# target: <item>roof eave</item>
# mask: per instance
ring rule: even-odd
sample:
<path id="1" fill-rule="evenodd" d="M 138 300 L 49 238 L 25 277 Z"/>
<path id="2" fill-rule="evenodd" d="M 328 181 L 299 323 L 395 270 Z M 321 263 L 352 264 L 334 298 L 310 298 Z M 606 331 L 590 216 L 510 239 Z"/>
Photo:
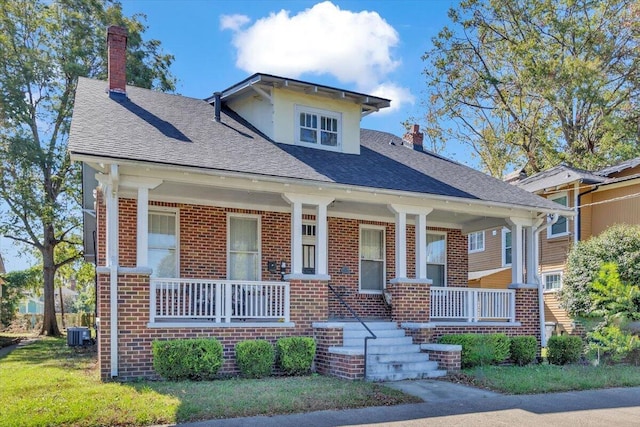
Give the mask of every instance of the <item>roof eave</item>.
<path id="1" fill-rule="evenodd" d="M 552 214 L 557 213 L 571 217 L 576 214 L 573 210 L 560 205 L 556 208 L 550 208 L 492 201 L 481 199 L 462 198 L 458 197 L 373 187 L 324 181 L 256 174 L 242 172 L 165 163 L 149 162 L 138 160 L 93 155 L 84 153 L 70 152 L 71 160 L 96 164 L 107 164 L 115 162 L 130 165 L 161 167 L 178 171 L 195 170 L 218 176 L 241 178 L 252 180 L 257 179 L 267 182 L 317 187 L 319 185 L 327 189 L 350 190 L 414 198 L 425 199 L 448 203 L 461 203 L 470 206 L 497 208 L 540 214 Z"/>

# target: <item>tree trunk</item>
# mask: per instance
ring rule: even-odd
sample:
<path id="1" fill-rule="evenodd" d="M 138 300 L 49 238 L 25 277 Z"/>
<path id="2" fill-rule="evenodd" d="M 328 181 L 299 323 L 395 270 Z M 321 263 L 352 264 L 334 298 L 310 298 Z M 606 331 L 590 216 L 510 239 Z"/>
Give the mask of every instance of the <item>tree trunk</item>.
<path id="1" fill-rule="evenodd" d="M 44 232 L 43 246 L 41 251 L 42 255 L 44 274 L 44 316 L 43 325 L 40 334 L 50 336 L 62 336 L 58 326 L 55 314 L 55 286 L 54 288 L 55 268 L 54 251 L 55 245 L 52 243 L 55 241 L 53 227 L 50 225 L 45 225 Z"/>
<path id="2" fill-rule="evenodd" d="M 62 286 L 59 286 L 60 296 L 60 302 L 61 310 L 60 308 L 62 327 L 64 329 L 66 329 L 65 320 L 64 315 L 65 317 L 64 306 L 63 290 Z"/>

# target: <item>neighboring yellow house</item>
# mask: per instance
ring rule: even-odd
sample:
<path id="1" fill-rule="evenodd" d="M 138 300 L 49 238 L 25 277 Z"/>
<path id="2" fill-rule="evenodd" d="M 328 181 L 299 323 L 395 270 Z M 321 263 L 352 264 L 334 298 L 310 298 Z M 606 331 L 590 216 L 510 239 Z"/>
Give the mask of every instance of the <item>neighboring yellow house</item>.
<path id="1" fill-rule="evenodd" d="M 575 329 L 573 321 L 559 305 L 556 292 L 561 288 L 567 255 L 573 244 L 599 234 L 613 224 L 640 224 L 640 157 L 594 172 L 581 170 L 561 165 L 528 177 L 518 176 L 509 180 L 514 185 L 571 208 L 577 213 L 574 219 L 561 217 L 553 224 L 543 228 L 539 235 L 539 265 L 538 276 L 544 290 L 545 318 L 548 333 L 573 333 Z M 469 234 L 469 287 L 507 287 L 511 282 L 511 233 L 507 228 L 497 227 Z"/>

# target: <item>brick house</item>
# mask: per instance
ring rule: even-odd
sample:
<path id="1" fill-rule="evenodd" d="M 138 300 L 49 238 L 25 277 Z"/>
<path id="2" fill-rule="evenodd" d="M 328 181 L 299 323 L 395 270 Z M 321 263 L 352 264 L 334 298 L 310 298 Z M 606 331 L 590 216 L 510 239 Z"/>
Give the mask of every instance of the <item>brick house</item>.
<path id="1" fill-rule="evenodd" d="M 524 273 L 524 267 L 538 261 L 514 249 L 515 267 L 511 289 L 477 291 L 467 288 L 467 233 L 494 225 L 506 225 L 521 233 L 532 233 L 546 215 L 571 214 L 570 210 L 423 149 L 418 125 L 401 138 L 385 132 L 359 128 L 361 118 L 391 105 L 388 99 L 272 75 L 256 74 L 204 100 L 166 94 L 126 85 L 125 66 L 126 33 L 115 26 L 108 29 L 109 82 L 79 79 L 69 141 L 70 158 L 83 164 L 86 252 L 97 264 L 98 332 L 99 358 L 102 379 L 153 377 L 151 341 L 190 337 L 215 337 L 224 344 L 224 373 L 236 372 L 233 349 L 238 341 L 254 338 L 271 340 L 293 335 L 314 336 L 317 346 L 315 369 L 321 373 L 356 378 L 387 379 L 423 376 L 437 368 L 420 353 L 421 345 L 446 368 L 456 359 L 443 348 L 428 347 L 442 333 L 503 331 L 511 335 L 539 335 L 538 289 Z M 381 371 L 403 362 L 407 372 L 386 377 Z M 366 328 L 354 320 L 355 314 L 379 337 L 365 344 Z"/>
<path id="2" fill-rule="evenodd" d="M 613 224 L 640 224 L 640 168 L 640 158 L 635 158 L 593 172 L 560 165 L 528 177 L 522 176 L 512 181 L 514 185 L 574 210 L 573 217 L 559 217 L 556 222 L 550 222 L 540 230 L 537 247 L 539 263 L 536 270 L 543 290 L 545 307 L 542 321 L 547 324 L 546 334 L 571 334 L 576 332 L 576 325 L 571 317 L 560 306 L 557 293 L 561 288 L 568 252 L 576 242 L 598 235 Z M 496 227 L 479 231 L 469 234 L 469 286 L 476 287 L 506 288 L 510 284 L 511 264 L 511 231 L 503 227 Z"/>

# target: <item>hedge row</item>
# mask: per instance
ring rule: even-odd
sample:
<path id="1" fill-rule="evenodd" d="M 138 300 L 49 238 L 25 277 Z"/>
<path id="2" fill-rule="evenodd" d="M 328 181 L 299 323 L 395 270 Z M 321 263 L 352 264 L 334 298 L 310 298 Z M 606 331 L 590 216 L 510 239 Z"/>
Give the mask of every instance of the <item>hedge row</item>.
<path id="1" fill-rule="evenodd" d="M 510 358 L 516 364 L 521 366 L 526 365 L 536 360 L 538 346 L 536 338 L 532 336 L 519 336 L 510 338 L 503 334 L 470 334 L 443 335 L 438 342 L 445 344 L 457 344 L 462 346 L 461 363 L 463 368 L 493 364 L 499 364 Z M 547 356 L 549 363 L 560 365 L 577 362 L 581 357 L 583 350 L 583 340 L 578 336 L 553 336 L 548 339 Z"/>
<path id="2" fill-rule="evenodd" d="M 243 377 L 259 378 L 271 375 L 274 363 L 287 375 L 300 375 L 310 372 L 316 349 L 315 341 L 309 337 L 286 337 L 278 339 L 275 349 L 270 342 L 263 340 L 248 340 L 240 342 L 235 346 L 236 363 Z M 194 380 L 205 380 L 214 378 L 223 363 L 223 348 L 221 343 L 214 338 L 200 338 L 196 339 L 182 339 L 162 341 L 154 341 L 152 345 L 154 370 L 162 377 L 171 380 L 189 379 Z"/>

